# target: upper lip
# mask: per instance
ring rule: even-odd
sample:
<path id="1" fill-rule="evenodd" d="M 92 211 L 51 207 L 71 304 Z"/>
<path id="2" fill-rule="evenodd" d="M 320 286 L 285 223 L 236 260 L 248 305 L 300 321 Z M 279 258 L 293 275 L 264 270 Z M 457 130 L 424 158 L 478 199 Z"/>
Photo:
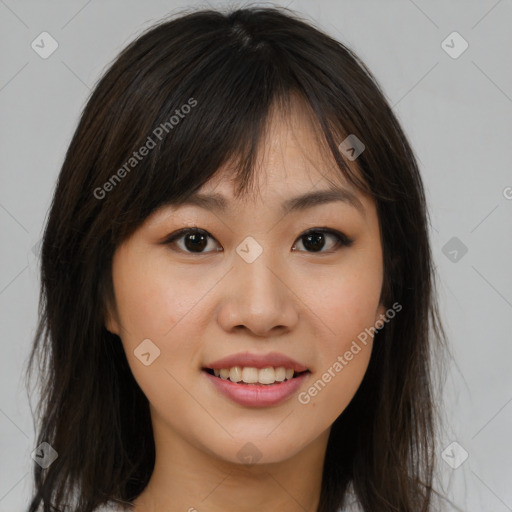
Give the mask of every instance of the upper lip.
<path id="1" fill-rule="evenodd" d="M 290 368 L 297 372 L 302 372 L 308 370 L 308 368 L 295 360 L 283 354 L 275 352 L 264 354 L 254 354 L 247 352 L 244 353 L 234 354 L 220 359 L 208 364 L 205 368 L 214 369 L 228 369 L 236 366 L 243 367 L 253 367 L 259 369 L 267 367 L 281 367 Z"/>

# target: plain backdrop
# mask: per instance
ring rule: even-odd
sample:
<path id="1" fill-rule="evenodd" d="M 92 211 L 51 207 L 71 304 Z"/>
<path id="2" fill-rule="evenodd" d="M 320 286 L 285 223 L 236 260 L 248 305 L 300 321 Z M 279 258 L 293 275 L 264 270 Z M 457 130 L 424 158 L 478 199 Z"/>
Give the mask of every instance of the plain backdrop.
<path id="1" fill-rule="evenodd" d="M 356 51 L 376 76 L 406 132 L 418 158 L 427 193 L 431 217 L 432 248 L 440 280 L 439 300 L 454 356 L 445 385 L 447 427 L 439 446 L 449 463 L 440 458 L 440 477 L 451 499 L 464 510 L 475 512 L 512 512 L 512 380 L 510 369 L 512 354 L 512 158 L 510 150 L 512 131 L 511 0 L 454 1 L 424 0 L 311 1 L 289 0 L 275 3 L 289 7 Z M 30 498 L 34 442 L 34 427 L 22 376 L 36 323 L 39 284 L 37 248 L 64 155 L 89 92 L 114 57 L 147 26 L 183 7 L 227 7 L 225 2 L 85 0 L 22 1 L 0 0 L 0 250 L 0 512 L 22 512 Z M 59 46 L 46 60 L 31 46 L 46 31 Z M 241 7 L 248 2 L 230 3 Z"/>

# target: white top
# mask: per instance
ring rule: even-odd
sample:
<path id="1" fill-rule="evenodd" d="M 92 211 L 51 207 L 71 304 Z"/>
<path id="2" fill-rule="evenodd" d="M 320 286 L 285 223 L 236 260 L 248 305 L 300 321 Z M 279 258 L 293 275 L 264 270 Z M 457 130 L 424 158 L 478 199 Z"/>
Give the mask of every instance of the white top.
<path id="1" fill-rule="evenodd" d="M 94 512 L 125 512 L 130 510 L 129 506 L 123 507 L 120 505 L 116 503 L 110 503 L 106 505 L 103 505 L 95 509 Z"/>
<path id="2" fill-rule="evenodd" d="M 124 512 L 129 509 L 127 509 L 111 506 L 101 506 L 103 507 L 96 508 L 94 512 Z M 340 508 L 338 512 L 362 512 L 361 508 L 356 504 L 358 503 L 352 503 L 348 505 L 348 508 L 342 509 Z"/>
<path id="3" fill-rule="evenodd" d="M 104 505 L 96 508 L 94 512 L 125 512 L 130 510 L 129 506 L 123 507 L 116 503 L 109 503 L 108 505 Z M 340 508 L 338 512 L 362 512 L 362 510 L 355 499 L 351 496 L 352 499 L 344 509 Z"/>

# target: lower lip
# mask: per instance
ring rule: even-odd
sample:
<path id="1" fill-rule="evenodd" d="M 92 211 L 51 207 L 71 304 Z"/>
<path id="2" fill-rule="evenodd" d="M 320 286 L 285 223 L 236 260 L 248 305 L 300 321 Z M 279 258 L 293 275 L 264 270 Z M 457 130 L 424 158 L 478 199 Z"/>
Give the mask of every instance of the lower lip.
<path id="1" fill-rule="evenodd" d="M 235 402 L 241 405 L 251 407 L 266 407 L 275 405 L 281 403 L 295 393 L 310 373 L 306 372 L 292 379 L 270 385 L 252 384 L 241 384 L 222 379 L 210 374 L 203 370 L 203 372 L 216 388 L 220 392 Z"/>

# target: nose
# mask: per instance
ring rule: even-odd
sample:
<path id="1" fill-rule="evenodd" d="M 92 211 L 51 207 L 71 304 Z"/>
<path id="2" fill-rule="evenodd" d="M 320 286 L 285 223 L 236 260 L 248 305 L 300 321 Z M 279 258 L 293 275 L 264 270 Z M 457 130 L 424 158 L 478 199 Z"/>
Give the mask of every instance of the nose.
<path id="1" fill-rule="evenodd" d="M 265 250 L 259 257 L 250 264 L 239 257 L 235 257 L 234 268 L 226 276 L 223 285 L 222 301 L 218 314 L 218 322 L 226 332 L 233 332 L 237 330 L 246 329 L 255 336 L 264 337 L 275 336 L 294 329 L 299 317 L 298 309 L 300 302 L 291 287 L 289 274 L 284 268 L 284 264 L 276 265 L 275 258 L 267 257 Z"/>

